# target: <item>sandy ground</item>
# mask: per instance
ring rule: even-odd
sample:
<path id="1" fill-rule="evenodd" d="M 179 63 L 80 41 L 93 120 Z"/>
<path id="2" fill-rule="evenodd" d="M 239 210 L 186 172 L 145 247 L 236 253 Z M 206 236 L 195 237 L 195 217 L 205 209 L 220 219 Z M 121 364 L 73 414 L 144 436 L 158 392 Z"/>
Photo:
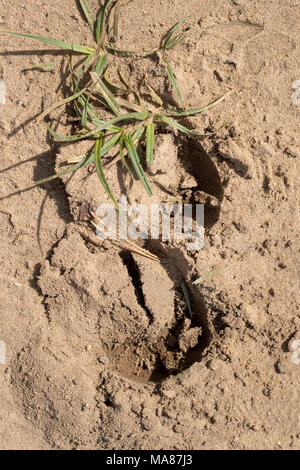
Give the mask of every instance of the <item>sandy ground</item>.
<path id="1" fill-rule="evenodd" d="M 1 35 L 0 65 L 7 90 L 6 105 L 0 105 L 1 193 L 0 219 L 1 273 L 0 341 L 6 345 L 6 362 L 0 365 L 0 448 L 12 449 L 299 449 L 299 346 L 300 339 L 297 258 L 298 205 L 296 125 L 300 107 L 291 99 L 293 82 L 300 79 L 296 38 L 299 34 L 299 1 L 197 0 L 133 0 L 121 17 L 122 47 L 151 49 L 177 20 L 193 13 L 187 39 L 168 55 L 188 106 L 202 106 L 234 86 L 238 91 L 219 106 L 183 123 L 195 129 L 215 129 L 226 124 L 217 134 L 200 142 L 164 131 L 158 138 L 154 167 L 151 174 L 155 200 L 184 193 L 185 202 L 205 202 L 206 238 L 204 250 L 189 253 L 180 245 L 161 242 L 146 245 L 165 259 L 161 265 L 97 239 L 91 225 L 78 219 L 80 205 L 87 200 L 94 208 L 106 198 L 94 173 L 85 169 L 72 176 L 23 192 L 34 180 L 53 173 L 64 153 L 76 151 L 51 142 L 44 128 L 31 119 L 57 99 L 55 91 L 63 77 L 67 57 L 33 41 Z M 0 2 L 0 28 L 49 36 L 84 44 L 92 44 L 91 34 L 73 0 Z M 130 61 L 127 72 L 132 83 L 141 83 L 145 78 L 161 93 L 167 92 L 160 56 Z M 107 172 L 113 189 L 121 194 L 125 183 L 130 201 L 146 201 L 138 181 L 130 182 L 118 165 Z M 194 319 L 188 320 L 180 286 L 183 277 L 190 286 Z M 222 271 L 200 286 L 192 288 L 190 281 L 221 264 Z M 40 60 L 56 62 L 53 74 L 27 69 Z"/>

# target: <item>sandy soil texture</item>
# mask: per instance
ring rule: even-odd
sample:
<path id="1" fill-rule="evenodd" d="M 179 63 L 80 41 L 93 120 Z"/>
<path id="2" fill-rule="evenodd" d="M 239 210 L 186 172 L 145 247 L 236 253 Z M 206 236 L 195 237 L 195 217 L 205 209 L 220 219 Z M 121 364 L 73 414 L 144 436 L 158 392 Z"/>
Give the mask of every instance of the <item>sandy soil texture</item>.
<path id="1" fill-rule="evenodd" d="M 202 2 L 198 0 L 134 0 L 121 12 L 120 23 L 122 48 L 151 50 L 178 20 L 191 14 L 187 39 L 168 53 L 187 107 L 203 106 L 233 87 L 237 92 L 205 114 L 183 120 L 183 124 L 199 131 L 222 128 L 213 136 L 200 140 L 163 129 L 157 139 L 155 163 L 149 175 L 154 192 L 153 202 L 181 196 L 186 203 L 205 202 L 206 227 L 204 248 L 198 252 L 187 252 L 181 244 L 149 241 L 144 245 L 164 260 L 159 264 L 96 237 L 92 225 L 78 217 L 84 201 L 94 209 L 107 198 L 92 168 L 85 168 L 70 176 L 27 190 L 35 180 L 52 174 L 66 155 L 80 154 L 84 145 L 64 146 L 50 140 L 45 128 L 32 119 L 57 99 L 56 91 L 65 74 L 68 57 L 53 47 L 0 34 L 0 77 L 6 84 L 6 104 L 0 104 L 1 195 L 0 210 L 0 251 L 1 267 L 0 320 L 0 449 L 299 449 L 299 382 L 300 358 L 299 291 L 299 216 L 297 120 L 299 116 L 298 93 L 291 85 L 300 78 L 298 48 L 300 3 L 295 0 L 226 0 Z M 43 35 L 81 44 L 92 44 L 92 35 L 74 0 L 0 2 L 0 29 Z M 176 99 L 166 81 L 161 55 L 146 58 L 120 59 L 120 66 L 133 85 L 143 87 L 146 81 L 173 104 Z M 115 194 L 128 193 L 129 201 L 150 204 L 139 181 L 131 181 L 119 164 L 106 171 Z M 181 286 L 183 277 L 189 286 L 194 317 L 189 320 Z M 194 279 L 220 265 L 224 269 L 199 286 L 191 286 Z M 55 71 L 48 73 L 31 68 L 37 61 L 55 61 Z M 57 130 L 64 132 L 72 130 L 59 109 L 50 118 L 62 116 Z"/>

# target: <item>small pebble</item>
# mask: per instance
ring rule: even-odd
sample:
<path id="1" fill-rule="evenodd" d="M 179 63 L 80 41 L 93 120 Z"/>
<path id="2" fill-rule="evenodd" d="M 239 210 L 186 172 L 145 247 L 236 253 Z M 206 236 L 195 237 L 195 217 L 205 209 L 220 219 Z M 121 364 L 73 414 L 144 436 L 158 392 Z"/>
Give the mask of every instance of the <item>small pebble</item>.
<path id="1" fill-rule="evenodd" d="M 0 365 L 5 365 L 6 363 L 6 345 L 4 341 L 0 341 Z"/>
<path id="2" fill-rule="evenodd" d="M 291 339 L 289 340 L 288 345 L 288 351 L 293 352 L 299 347 L 300 343 L 300 331 L 296 331 L 293 335 Z"/>
<path id="3" fill-rule="evenodd" d="M 86 351 L 88 352 L 91 351 L 92 347 L 89 343 L 86 347 Z"/>
<path id="4" fill-rule="evenodd" d="M 100 362 L 105 365 L 106 365 L 110 362 L 109 361 L 108 357 L 104 356 L 103 356 L 99 358 L 99 362 Z"/>
<path id="5" fill-rule="evenodd" d="M 263 328 L 265 324 L 267 319 L 266 318 L 265 312 L 261 309 L 258 308 L 254 305 L 243 303 L 241 307 L 241 312 L 242 316 L 255 330 L 259 330 Z"/>
<path id="6" fill-rule="evenodd" d="M 0 104 L 5 105 L 6 103 L 6 86 L 4 80 L 0 80 Z"/>
<path id="7" fill-rule="evenodd" d="M 279 373 L 282 374 L 286 374 L 289 372 L 290 368 L 290 362 L 291 362 L 290 358 L 283 358 L 285 359 L 280 359 L 277 363 L 277 368 Z"/>
<path id="8" fill-rule="evenodd" d="M 175 391 L 171 390 L 163 390 L 162 392 L 163 396 L 165 396 L 167 398 L 171 399 L 175 398 Z"/>
<path id="9" fill-rule="evenodd" d="M 210 370 L 215 371 L 219 369 L 222 365 L 223 360 L 222 362 L 220 359 L 213 359 L 209 361 L 208 366 Z"/>

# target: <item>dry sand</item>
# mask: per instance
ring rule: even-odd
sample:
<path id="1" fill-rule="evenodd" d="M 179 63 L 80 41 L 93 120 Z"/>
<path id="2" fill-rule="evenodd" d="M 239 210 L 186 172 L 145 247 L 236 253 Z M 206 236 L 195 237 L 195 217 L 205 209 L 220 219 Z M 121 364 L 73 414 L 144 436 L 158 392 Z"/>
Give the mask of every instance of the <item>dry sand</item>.
<path id="1" fill-rule="evenodd" d="M 1 274 L 0 339 L 6 346 L 6 363 L 0 366 L 0 448 L 10 449 L 299 449 L 299 351 L 294 351 L 299 332 L 297 255 L 298 208 L 296 128 L 300 105 L 292 102 L 292 83 L 299 78 L 297 43 L 300 3 L 295 1 L 197 0 L 133 0 L 121 15 L 122 47 L 152 49 L 167 30 L 182 17 L 193 14 L 187 39 L 168 55 L 188 107 L 201 106 L 224 93 L 227 85 L 240 91 L 205 114 L 189 119 L 185 124 L 201 130 L 225 126 L 214 136 L 201 141 L 163 131 L 159 138 L 151 176 L 155 202 L 184 191 L 184 202 L 205 202 L 206 236 L 205 249 L 191 254 L 175 243 L 147 243 L 149 248 L 164 258 L 164 264 L 156 263 L 97 239 L 91 225 L 78 219 L 81 204 L 87 200 L 94 209 L 106 198 L 94 173 L 84 169 L 72 176 L 23 192 L 34 180 L 52 174 L 64 155 L 76 150 L 49 141 L 45 129 L 31 119 L 57 99 L 55 91 L 64 75 L 67 57 L 33 41 L 1 35 L 0 64 L 7 91 L 5 105 L 0 104 L 1 194 L 0 219 Z M 92 45 L 92 36 L 74 1 L 6 1 L 0 0 L 0 28 L 26 32 Z M 132 83 L 150 82 L 161 94 L 168 94 L 160 55 L 120 62 Z M 129 200 L 149 203 L 137 181 L 131 182 L 119 165 L 108 170 L 109 181 L 117 194 L 127 187 Z M 190 287 L 194 320 L 187 319 L 180 284 L 185 277 Z M 220 265 L 223 271 L 193 289 L 190 281 Z M 27 69 L 40 60 L 56 62 L 53 74 Z M 59 131 L 66 131 L 61 122 Z"/>

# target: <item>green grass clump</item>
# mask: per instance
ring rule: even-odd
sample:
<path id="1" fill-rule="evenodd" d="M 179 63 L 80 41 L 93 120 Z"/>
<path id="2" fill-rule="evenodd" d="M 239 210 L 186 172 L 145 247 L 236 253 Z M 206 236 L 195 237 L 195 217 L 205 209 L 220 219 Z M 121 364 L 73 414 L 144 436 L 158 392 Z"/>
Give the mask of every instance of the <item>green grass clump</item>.
<path id="1" fill-rule="evenodd" d="M 201 108 L 186 109 L 179 86 L 169 63 L 165 60 L 166 74 L 178 99 L 179 108 L 170 108 L 150 85 L 148 86 L 154 105 L 142 100 L 138 92 L 130 86 L 118 69 L 119 84 L 112 83 L 109 76 L 109 68 L 108 55 L 115 55 L 126 57 L 137 55 L 149 55 L 161 50 L 165 54 L 184 39 L 185 33 L 179 31 L 188 18 L 179 21 L 162 39 L 158 48 L 145 53 L 116 49 L 115 44 L 119 36 L 118 31 L 120 9 L 132 0 L 106 0 L 97 16 L 88 1 L 80 0 L 80 6 L 94 36 L 95 45 L 91 47 L 28 34 L 4 31 L 6 33 L 28 38 L 56 46 L 74 53 L 86 55 L 79 69 L 75 71 L 70 60 L 70 73 L 71 77 L 70 96 L 54 104 L 38 117 L 38 121 L 60 106 L 72 102 L 80 121 L 78 131 L 71 135 L 58 135 L 50 125 L 45 123 L 50 134 L 59 142 L 73 142 L 88 139 L 94 144 L 91 150 L 86 156 L 71 158 L 72 164 L 65 169 L 36 183 L 40 184 L 74 171 L 81 167 L 94 163 L 100 182 L 118 209 L 118 204 L 110 188 L 104 173 L 103 158 L 110 150 L 116 153 L 115 161 L 121 160 L 127 170 L 133 176 L 129 164 L 130 161 L 134 170 L 150 198 L 152 194 L 150 185 L 142 164 L 144 157 L 149 166 L 153 163 L 155 151 L 155 137 L 158 126 L 165 125 L 191 136 L 200 136 L 209 135 L 190 130 L 177 121 L 181 118 L 191 116 L 204 112 L 224 100 L 232 91 L 226 93 L 216 100 Z M 146 151 L 144 156 L 141 143 L 145 145 Z"/>

